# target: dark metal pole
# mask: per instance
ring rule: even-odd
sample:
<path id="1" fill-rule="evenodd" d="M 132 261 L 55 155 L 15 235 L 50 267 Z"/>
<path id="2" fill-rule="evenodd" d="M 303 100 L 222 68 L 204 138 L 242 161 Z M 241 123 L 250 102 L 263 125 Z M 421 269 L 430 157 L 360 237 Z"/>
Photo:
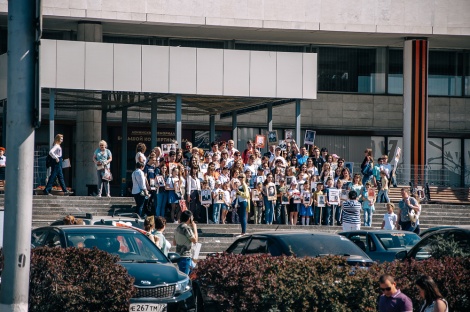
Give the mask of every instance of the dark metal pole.
<path id="1" fill-rule="evenodd" d="M 215 115 L 210 115 L 210 127 L 209 140 L 211 143 L 215 141 Z"/>
<path id="2" fill-rule="evenodd" d="M 238 144 L 238 133 L 237 116 L 237 112 L 235 111 L 233 112 L 232 113 L 232 139 L 234 142 L 234 147 L 237 148 Z"/>
<path id="3" fill-rule="evenodd" d="M 175 119 L 175 128 L 176 139 L 180 147 L 181 145 L 182 147 L 182 141 L 181 143 L 182 135 L 182 98 L 180 94 L 176 95 L 176 100 Z"/>
<path id="4" fill-rule="evenodd" d="M 107 141 L 108 141 L 107 128 L 107 110 L 102 110 L 101 114 L 101 139 Z"/>
<path id="5" fill-rule="evenodd" d="M 127 139 L 128 133 L 127 122 L 127 107 L 123 107 L 122 110 L 122 128 L 121 161 L 121 196 L 126 196 L 127 194 Z"/>
<path id="6" fill-rule="evenodd" d="M 6 148 L 10 155 L 6 169 L 5 214 L 4 236 L 9 238 L 4 240 L 4 265 L 0 295 L 0 312 L 27 311 L 28 305 L 31 241 L 34 158 L 34 140 L 33 115 L 35 100 L 35 68 L 37 57 L 35 44 L 36 36 L 35 22 L 36 9 L 32 2 L 27 0 L 8 1 L 8 49 L 7 96 L 9 107 L 6 126 L 7 131 Z"/>
<path id="7" fill-rule="evenodd" d="M 158 105 L 158 104 L 159 103 L 155 102 L 151 104 L 151 147 L 152 149 L 157 146 L 157 127 L 158 119 L 157 121 L 158 113 L 158 109 L 157 111 Z"/>
<path id="8" fill-rule="evenodd" d="M 296 142 L 300 149 L 302 143 L 301 142 L 301 101 L 300 99 L 296 99 L 295 104 L 296 119 L 295 126 L 296 127 L 295 134 Z"/>

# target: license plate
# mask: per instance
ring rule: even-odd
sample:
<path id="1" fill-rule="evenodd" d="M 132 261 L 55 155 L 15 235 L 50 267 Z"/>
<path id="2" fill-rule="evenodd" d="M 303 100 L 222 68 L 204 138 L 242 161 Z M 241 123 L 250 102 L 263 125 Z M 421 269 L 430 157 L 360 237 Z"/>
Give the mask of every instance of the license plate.
<path id="1" fill-rule="evenodd" d="M 167 310 L 167 305 L 165 304 L 143 304 L 131 303 L 130 306 L 129 311 L 132 312 L 140 312 L 142 311 L 147 312 L 145 311 L 152 312 L 166 312 Z"/>

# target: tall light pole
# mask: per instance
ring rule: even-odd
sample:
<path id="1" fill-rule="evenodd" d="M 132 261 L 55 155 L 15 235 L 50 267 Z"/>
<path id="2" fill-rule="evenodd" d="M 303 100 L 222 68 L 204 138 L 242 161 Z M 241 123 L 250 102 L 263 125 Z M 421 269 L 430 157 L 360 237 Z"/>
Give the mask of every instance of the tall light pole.
<path id="1" fill-rule="evenodd" d="M 2 274 L 2 285 L 0 293 L 0 312 L 11 312 L 28 311 L 29 280 L 31 247 L 32 206 L 34 157 L 34 126 L 38 126 L 38 118 L 40 118 L 40 109 L 38 112 L 37 67 L 38 57 L 36 44 L 38 36 L 37 32 L 39 23 L 38 14 L 39 1 L 16 0 L 8 2 L 8 48 L 7 99 L 8 113 L 6 121 L 6 149 L 9 155 L 6 172 L 4 239 L 4 268 Z"/>

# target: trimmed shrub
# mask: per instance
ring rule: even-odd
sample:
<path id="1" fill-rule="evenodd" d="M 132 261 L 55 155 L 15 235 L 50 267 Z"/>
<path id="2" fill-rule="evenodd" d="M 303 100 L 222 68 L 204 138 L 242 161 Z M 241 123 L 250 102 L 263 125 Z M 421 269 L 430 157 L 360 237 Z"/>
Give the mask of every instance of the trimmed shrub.
<path id="1" fill-rule="evenodd" d="M 134 278 L 129 275 L 126 269 L 117 263 L 118 257 L 97 249 L 69 248 L 36 248 L 32 250 L 30 274 L 29 301 L 29 311 L 37 312 L 42 311 L 128 311 L 130 299 L 135 293 L 133 284 Z"/>
<path id="2" fill-rule="evenodd" d="M 368 270 L 351 267 L 347 264 L 344 258 L 338 257 L 306 258 L 284 257 L 272 257 L 264 255 L 248 256 L 221 254 L 198 262 L 198 267 L 192 277 L 197 278 L 201 286 L 207 291 L 207 295 L 220 305 L 220 310 L 229 311 L 376 311 L 377 300 L 380 295 L 378 279 L 381 274 L 388 273 L 395 277 L 398 287 L 413 300 L 414 307 L 419 307 L 421 304 L 414 282 L 419 276 L 426 274 L 433 277 L 449 304 L 452 311 L 470 311 L 470 304 L 468 296 L 470 292 L 470 258 L 456 258 L 432 259 L 421 261 L 385 263 L 373 266 Z"/>

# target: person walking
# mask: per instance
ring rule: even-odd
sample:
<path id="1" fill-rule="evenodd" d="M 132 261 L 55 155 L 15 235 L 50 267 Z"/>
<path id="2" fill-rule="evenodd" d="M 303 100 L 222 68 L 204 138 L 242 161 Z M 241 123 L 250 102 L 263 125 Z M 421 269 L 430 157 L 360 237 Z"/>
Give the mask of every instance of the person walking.
<path id="1" fill-rule="evenodd" d="M 411 197 L 407 189 L 402 187 L 401 192 L 402 199 L 399 203 L 399 207 L 400 211 L 398 215 L 398 229 L 406 231 L 414 231 L 415 227 L 411 225 L 413 224 L 412 220 L 413 212 L 414 210 L 414 215 L 419 214 L 420 208 L 418 203 L 415 198 Z"/>
<path id="2" fill-rule="evenodd" d="M 413 312 L 413 307 L 411 299 L 396 288 L 396 283 L 393 277 L 387 274 L 384 274 L 379 277 L 379 285 L 382 294 L 379 298 L 379 302 L 378 307 L 379 312 Z"/>
<path id="3" fill-rule="evenodd" d="M 190 273 L 192 264 L 192 256 L 191 254 L 192 244 L 198 242 L 198 237 L 197 226 L 193 218 L 191 211 L 187 210 L 182 212 L 180 216 L 180 223 L 177 227 L 174 232 L 174 238 L 173 243 L 176 247 L 176 252 L 181 256 L 179 260 L 178 265 L 180 271 L 188 275 Z"/>
<path id="4" fill-rule="evenodd" d="M 438 287 L 434 281 L 430 276 L 424 275 L 416 279 L 416 285 L 419 291 L 419 295 L 424 302 L 419 312 L 449 312 L 447 300 L 445 300 L 440 292 Z"/>
<path id="5" fill-rule="evenodd" d="M 342 205 L 343 209 L 342 214 L 342 221 L 343 231 L 349 231 L 360 230 L 360 225 L 361 219 L 360 221 L 361 204 L 357 200 L 357 195 L 356 191 L 350 191 L 348 195 L 349 200 L 345 201 Z"/>
<path id="6" fill-rule="evenodd" d="M 55 137 L 53 146 L 49 152 L 49 154 L 54 160 L 55 158 L 55 162 L 51 168 L 51 173 L 48 180 L 47 184 L 44 190 L 44 195 L 52 195 L 50 192 L 54 183 L 56 178 L 59 178 L 59 183 L 65 195 L 69 195 L 73 193 L 68 191 L 67 191 L 62 170 L 62 160 L 63 162 L 62 154 L 62 150 L 61 145 L 63 141 L 63 135 L 58 133 Z"/>
<path id="7" fill-rule="evenodd" d="M 132 194 L 135 200 L 136 206 L 136 211 L 139 215 L 139 216 L 143 217 L 143 209 L 146 199 L 148 199 L 149 195 L 146 185 L 144 171 L 143 173 L 144 164 L 140 162 L 137 162 L 135 171 L 132 174 Z"/>
<path id="8" fill-rule="evenodd" d="M 111 197 L 110 193 L 110 189 L 109 180 L 103 180 L 103 176 L 106 170 L 110 170 L 110 163 L 112 160 L 112 155 L 111 150 L 107 149 L 107 145 L 106 141 L 102 140 L 99 143 L 99 147 L 94 152 L 93 156 L 93 160 L 97 168 L 98 188 L 98 192 L 97 197 L 101 197 L 104 185 L 107 197 Z"/>
<path id="9" fill-rule="evenodd" d="M 156 237 L 158 237 L 158 242 L 159 242 L 158 246 L 165 255 L 166 256 L 168 256 L 169 251 L 171 247 L 171 243 L 166 239 L 163 233 L 165 231 L 166 225 L 166 219 L 160 216 L 154 216 L 155 230 L 151 233 Z"/>

